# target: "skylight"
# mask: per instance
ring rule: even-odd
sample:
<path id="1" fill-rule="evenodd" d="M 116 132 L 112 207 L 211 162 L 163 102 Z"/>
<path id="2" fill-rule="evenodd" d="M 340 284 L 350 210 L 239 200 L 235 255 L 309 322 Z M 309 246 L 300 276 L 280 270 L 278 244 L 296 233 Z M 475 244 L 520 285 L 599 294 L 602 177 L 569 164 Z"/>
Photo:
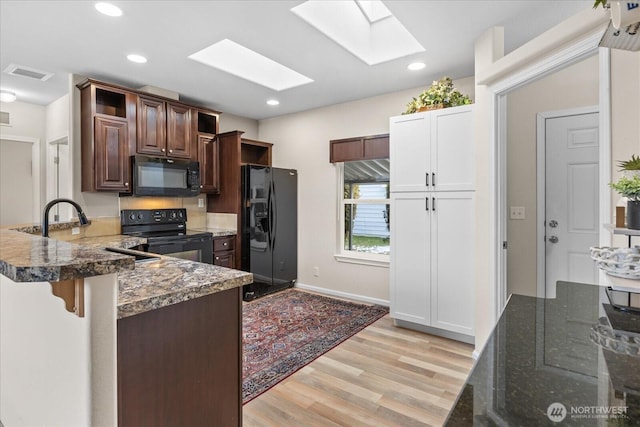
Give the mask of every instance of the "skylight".
<path id="1" fill-rule="evenodd" d="M 313 82 L 313 80 L 297 72 L 262 55 L 228 39 L 224 39 L 189 56 L 188 58 L 204 64 L 277 91 L 288 89 Z"/>
<path id="2" fill-rule="evenodd" d="M 370 23 L 374 23 L 380 20 L 388 17 L 393 16 L 387 7 L 379 0 L 355 0 L 362 12 L 368 19 Z"/>
<path id="3" fill-rule="evenodd" d="M 388 9 L 380 0 L 329 1 L 309 0 L 291 9 L 291 11 L 344 48 L 369 65 L 373 65 L 425 51 L 425 49 Z"/>

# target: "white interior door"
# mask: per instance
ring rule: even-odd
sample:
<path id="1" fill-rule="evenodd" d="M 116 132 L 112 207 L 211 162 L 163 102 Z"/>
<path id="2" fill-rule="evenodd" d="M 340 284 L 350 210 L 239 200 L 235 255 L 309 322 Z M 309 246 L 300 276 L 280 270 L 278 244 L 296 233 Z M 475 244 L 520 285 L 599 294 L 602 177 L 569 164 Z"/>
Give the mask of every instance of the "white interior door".
<path id="1" fill-rule="evenodd" d="M 546 298 L 556 298 L 556 282 L 560 280 L 582 283 L 597 283 L 597 269 L 590 258 L 589 247 L 597 245 L 599 237 L 599 144 L 598 113 L 588 113 L 546 119 L 545 144 L 546 159 L 545 188 L 545 260 Z"/>
<path id="2" fill-rule="evenodd" d="M 32 143 L 1 139 L 0 144 L 0 225 L 24 224 L 34 222 L 33 214 L 34 210 L 34 180 L 32 168 Z"/>

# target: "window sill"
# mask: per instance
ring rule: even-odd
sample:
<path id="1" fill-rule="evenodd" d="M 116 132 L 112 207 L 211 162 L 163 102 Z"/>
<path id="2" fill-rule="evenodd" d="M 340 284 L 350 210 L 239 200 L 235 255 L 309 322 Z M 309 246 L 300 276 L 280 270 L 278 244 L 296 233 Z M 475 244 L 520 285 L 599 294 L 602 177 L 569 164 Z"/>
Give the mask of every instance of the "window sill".
<path id="1" fill-rule="evenodd" d="M 340 262 L 356 264 L 362 265 L 366 265 L 378 267 L 389 268 L 389 256 L 381 255 L 350 254 L 343 254 L 335 254 L 334 257 L 336 261 Z"/>

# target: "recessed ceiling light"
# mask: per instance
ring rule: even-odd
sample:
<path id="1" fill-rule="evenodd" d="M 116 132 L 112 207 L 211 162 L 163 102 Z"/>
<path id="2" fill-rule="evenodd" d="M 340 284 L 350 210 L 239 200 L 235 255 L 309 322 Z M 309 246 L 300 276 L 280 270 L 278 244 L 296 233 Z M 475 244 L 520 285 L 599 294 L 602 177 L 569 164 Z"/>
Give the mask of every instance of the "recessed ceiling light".
<path id="1" fill-rule="evenodd" d="M 266 103 L 271 106 L 275 106 L 279 105 L 280 102 L 278 100 L 274 99 L 270 99 L 269 101 L 268 99 Z"/>
<path id="2" fill-rule="evenodd" d="M 408 69 L 412 71 L 415 71 L 423 69 L 426 67 L 426 64 L 421 62 L 415 62 L 408 65 Z"/>
<path id="3" fill-rule="evenodd" d="M 0 101 L 9 103 L 10 102 L 14 102 L 17 98 L 15 93 L 13 92 L 8 91 L 4 90 L 0 90 Z"/>
<path id="4" fill-rule="evenodd" d="M 101 13 L 110 16 L 114 17 L 118 17 L 122 15 L 123 13 L 121 9 L 116 6 L 112 4 L 103 2 L 100 2 L 95 4 L 95 8 Z"/>
<path id="5" fill-rule="evenodd" d="M 127 59 L 132 62 L 139 63 L 145 63 L 147 62 L 147 58 L 143 56 L 136 54 L 129 54 L 128 56 L 127 54 Z"/>
<path id="6" fill-rule="evenodd" d="M 273 90 L 279 91 L 313 82 L 313 80 L 273 60 L 228 39 L 224 39 L 188 56 L 188 58 L 209 66 L 215 68 L 269 88 Z"/>

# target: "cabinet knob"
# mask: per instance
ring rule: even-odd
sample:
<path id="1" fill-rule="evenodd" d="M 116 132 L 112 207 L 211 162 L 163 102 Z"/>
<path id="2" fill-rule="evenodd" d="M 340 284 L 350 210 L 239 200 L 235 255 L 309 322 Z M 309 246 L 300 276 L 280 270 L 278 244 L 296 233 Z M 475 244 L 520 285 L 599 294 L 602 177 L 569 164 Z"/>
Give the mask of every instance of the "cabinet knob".
<path id="1" fill-rule="evenodd" d="M 228 242 L 224 242 L 223 245 L 223 246 L 227 246 L 228 244 Z"/>
<path id="2" fill-rule="evenodd" d="M 173 151 L 174 150 L 170 149 L 169 152 L 172 153 Z"/>
<path id="3" fill-rule="evenodd" d="M 164 147 L 163 149 L 162 147 L 161 152 L 163 152 L 164 154 L 165 150 Z"/>
<path id="4" fill-rule="evenodd" d="M 128 184 L 130 183 L 126 182 L 123 184 L 127 187 L 130 185 Z"/>
<path id="5" fill-rule="evenodd" d="M 221 259 L 217 256 L 214 258 L 217 260 Z"/>
<path id="6" fill-rule="evenodd" d="M 200 185 L 200 188 L 203 188 L 203 185 Z"/>

